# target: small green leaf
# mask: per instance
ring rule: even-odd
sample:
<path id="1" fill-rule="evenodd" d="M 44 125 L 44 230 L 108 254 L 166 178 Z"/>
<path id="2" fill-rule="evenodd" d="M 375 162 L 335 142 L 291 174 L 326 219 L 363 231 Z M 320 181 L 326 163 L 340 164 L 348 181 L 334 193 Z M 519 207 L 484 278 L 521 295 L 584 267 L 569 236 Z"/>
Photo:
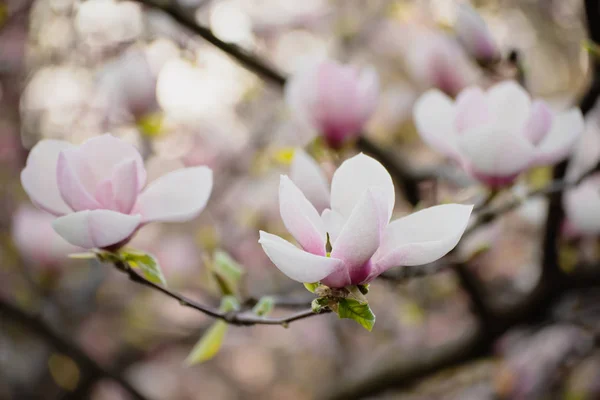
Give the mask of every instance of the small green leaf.
<path id="1" fill-rule="evenodd" d="M 151 282 L 166 286 L 166 281 L 159 265 L 156 259 L 152 255 L 136 251 L 127 250 L 120 253 L 123 260 L 127 262 L 132 268 L 140 270 L 143 276 Z"/>
<path id="2" fill-rule="evenodd" d="M 261 298 L 260 298 L 256 305 L 254 306 L 252 310 L 256 315 L 261 316 L 266 316 L 273 310 L 274 306 L 274 301 L 273 297 L 269 296 L 265 296 Z"/>
<path id="3" fill-rule="evenodd" d="M 361 289 L 356 286 L 349 286 L 345 288 L 348 290 L 348 294 L 347 298 L 356 300 L 357 301 L 362 304 L 366 304 L 368 302 L 365 296 L 362 291 Z"/>
<path id="4" fill-rule="evenodd" d="M 228 329 L 228 325 L 225 321 L 219 320 L 214 323 L 211 326 L 196 344 L 186 359 L 186 364 L 190 366 L 207 361 L 214 357 L 220 349 L 225 335 Z"/>
<path id="5" fill-rule="evenodd" d="M 68 255 L 69 258 L 74 259 L 93 259 L 97 258 L 97 254 L 93 252 L 83 252 L 81 253 L 73 253 Z"/>
<path id="6" fill-rule="evenodd" d="M 316 289 L 319 285 L 318 281 L 317 283 L 304 283 L 305 288 L 309 291 L 309 292 L 314 293 Z"/>
<path id="7" fill-rule="evenodd" d="M 244 272 L 241 266 L 230 256 L 225 252 L 221 250 L 215 250 L 212 265 L 212 272 L 218 283 L 222 293 L 225 295 L 229 295 L 236 294 L 238 291 L 240 281 Z"/>
<path id="8" fill-rule="evenodd" d="M 330 301 L 330 299 L 320 297 L 322 298 L 317 298 L 312 300 L 311 304 L 311 308 L 314 313 L 318 313 L 322 311 L 324 309 L 323 308 L 327 307 Z"/>
<path id="9" fill-rule="evenodd" d="M 371 331 L 375 323 L 376 318 L 374 314 L 367 303 L 362 303 L 353 299 L 339 299 L 337 311 L 339 318 L 345 318 L 352 319 L 356 321 L 367 330 Z"/>
<path id="10" fill-rule="evenodd" d="M 220 306 L 220 311 L 223 312 L 228 313 L 226 312 L 236 311 L 240 309 L 240 304 L 236 297 L 231 295 L 227 295 L 222 298 Z"/>

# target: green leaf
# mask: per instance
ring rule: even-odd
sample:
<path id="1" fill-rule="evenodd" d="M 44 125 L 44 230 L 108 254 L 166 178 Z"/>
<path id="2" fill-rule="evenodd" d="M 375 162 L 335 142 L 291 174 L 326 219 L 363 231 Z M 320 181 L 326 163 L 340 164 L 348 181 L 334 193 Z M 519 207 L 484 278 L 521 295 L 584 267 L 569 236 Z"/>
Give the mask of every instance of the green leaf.
<path id="1" fill-rule="evenodd" d="M 273 297 L 269 296 L 265 296 L 261 298 L 260 298 L 256 305 L 254 306 L 252 310 L 256 315 L 261 316 L 265 316 L 269 314 L 272 310 L 274 307 L 274 301 Z"/>
<path id="2" fill-rule="evenodd" d="M 367 303 L 362 303 L 353 299 L 340 299 L 338 303 L 338 309 L 337 311 L 339 318 L 343 318 L 352 319 L 356 321 L 367 330 L 371 331 L 375 323 L 376 318 L 374 314 Z"/>
<path id="3" fill-rule="evenodd" d="M 314 293 L 316 289 L 319 285 L 318 281 L 317 283 L 304 283 L 305 288 L 309 291 L 309 292 Z"/>
<path id="4" fill-rule="evenodd" d="M 356 300 L 358 302 L 362 304 L 366 304 L 368 302 L 365 296 L 362 291 L 361 289 L 356 286 L 349 286 L 345 288 L 347 289 L 349 293 L 347 298 L 350 299 Z"/>
<path id="5" fill-rule="evenodd" d="M 238 293 L 239 284 L 244 272 L 241 266 L 230 256 L 225 252 L 221 250 L 216 250 L 213 257 L 212 270 L 213 274 L 216 279 L 221 291 L 225 295 L 230 295 Z"/>
<path id="6" fill-rule="evenodd" d="M 161 284 L 165 286 L 167 285 L 165 278 L 157 261 L 152 255 L 141 252 L 127 250 L 120 253 L 124 261 L 126 261 L 131 267 L 140 271 L 145 278 L 154 283 Z"/>
<path id="7" fill-rule="evenodd" d="M 196 344 L 186 359 L 186 364 L 190 366 L 207 361 L 214 357 L 220 349 L 226 333 L 228 329 L 228 325 L 225 321 L 219 320 L 214 323 L 211 326 Z"/>
<path id="8" fill-rule="evenodd" d="M 72 253 L 68 255 L 69 258 L 74 259 L 93 259 L 97 258 L 97 254 L 93 252 L 82 252 L 80 253 Z"/>
<path id="9" fill-rule="evenodd" d="M 240 304 L 236 297 L 235 296 L 227 295 L 222 298 L 220 306 L 220 311 L 223 312 L 228 313 L 226 312 L 236 311 L 240 309 Z"/>

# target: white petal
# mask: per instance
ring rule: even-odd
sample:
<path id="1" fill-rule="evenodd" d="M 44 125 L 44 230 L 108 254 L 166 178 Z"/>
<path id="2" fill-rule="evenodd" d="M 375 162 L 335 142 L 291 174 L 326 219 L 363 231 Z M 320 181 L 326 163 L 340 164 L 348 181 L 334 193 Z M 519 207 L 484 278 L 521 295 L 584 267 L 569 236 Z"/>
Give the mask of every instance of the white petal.
<path id="1" fill-rule="evenodd" d="M 57 233 L 70 243 L 76 246 L 88 249 L 95 248 L 102 248 L 116 244 L 130 237 L 140 224 L 141 219 L 141 215 L 128 215 L 108 210 L 87 210 L 66 215 L 57 219 L 53 223 L 53 227 Z"/>
<path id="2" fill-rule="evenodd" d="M 586 179 L 577 187 L 565 193 L 563 201 L 568 222 L 578 233 L 592 235 L 600 233 L 600 174 L 595 174 L 593 177 Z"/>
<path id="3" fill-rule="evenodd" d="M 146 173 L 141 155 L 135 147 L 128 143 L 109 134 L 94 137 L 83 143 L 77 150 L 87 161 L 98 182 L 111 178 L 114 167 L 123 161 L 132 159 L 136 161 L 138 180 L 138 191 L 144 186 L 146 181 Z"/>
<path id="4" fill-rule="evenodd" d="M 431 207 L 417 212 L 394 221 L 388 225 L 379 249 L 373 258 L 377 275 L 390 268 L 397 266 L 411 266 L 425 264 L 441 258 L 455 247 L 467 226 L 473 206 L 468 205 L 448 204 Z"/>
<path id="5" fill-rule="evenodd" d="M 322 213 L 321 218 L 324 224 L 326 232 L 329 234 L 331 243 L 334 243 L 337 239 L 345 223 L 345 220 L 343 216 L 335 211 L 329 209 L 325 209 Z"/>
<path id="6" fill-rule="evenodd" d="M 537 145 L 548 133 L 552 124 L 553 116 L 552 112 L 549 107 L 545 102 L 538 100 L 533 102 L 530 115 L 524 130 L 524 134 L 532 143 Z"/>
<path id="7" fill-rule="evenodd" d="M 413 114 L 416 127 L 421 138 L 431 147 L 445 155 L 453 158 L 457 156 L 456 143 L 455 120 L 454 106 L 451 99 L 440 91 L 436 89 L 432 89 L 422 95 L 415 104 Z"/>
<path id="8" fill-rule="evenodd" d="M 135 160 L 131 159 L 132 160 L 124 160 L 113 169 L 113 175 L 111 180 L 114 200 L 120 212 L 128 214 L 132 209 L 136 201 L 138 194 L 138 171 Z"/>
<path id="9" fill-rule="evenodd" d="M 361 153 L 343 162 L 334 174 L 331 187 L 331 208 L 341 214 L 346 218 L 350 216 L 354 208 L 366 191 L 370 188 L 381 188 L 387 202 L 388 222 L 394 208 L 395 196 L 395 192 L 392 179 L 387 170 L 376 160 Z"/>
<path id="10" fill-rule="evenodd" d="M 560 114 L 554 116 L 550 130 L 543 140 L 540 143 L 537 149 L 537 154 L 535 163 L 538 165 L 555 163 L 560 161 L 566 157 L 572 150 L 575 143 L 584 130 L 584 122 L 582 113 L 578 108 L 574 108 Z"/>
<path id="11" fill-rule="evenodd" d="M 21 173 L 21 182 L 24 189 L 34 204 L 40 208 L 55 215 L 62 215 L 72 211 L 61 197 L 57 182 L 57 168 L 58 158 L 61 151 L 73 146 L 69 143 L 64 141 L 54 140 L 42 140 L 32 148 L 27 159 L 26 167 Z"/>
<path id="12" fill-rule="evenodd" d="M 311 283 L 320 281 L 329 275 L 342 267 L 342 261 L 334 258 L 318 256 L 304 251 L 298 248 L 281 238 L 275 235 L 260 231 L 260 238 L 259 242 L 270 259 L 277 267 L 282 272 L 290 278 L 299 282 Z"/>
<path id="13" fill-rule="evenodd" d="M 462 91 L 458 96 L 455 105 L 455 118 L 454 125 L 459 135 L 464 132 L 472 128 L 488 123 L 492 122 L 492 115 L 487 102 L 487 98 L 483 90 L 478 87 L 469 87 Z"/>
<path id="14" fill-rule="evenodd" d="M 69 151 L 63 151 L 59 156 L 57 164 L 57 182 L 61 195 L 64 200 L 74 211 L 91 210 L 102 208 L 100 204 L 94 197 L 94 193 L 89 193 L 82 181 L 81 176 L 86 174 L 81 174 L 78 172 L 84 168 L 76 168 L 86 166 L 83 164 L 78 165 L 72 162 L 73 157 L 69 157 Z"/>
<path id="15" fill-rule="evenodd" d="M 187 168 L 171 172 L 157 179 L 141 193 L 134 208 L 135 212 L 142 214 L 143 224 L 154 221 L 171 222 L 182 222 L 190 220 L 198 216 L 205 207 L 212 189 L 212 172 L 208 167 L 201 166 L 197 167 Z"/>
<path id="16" fill-rule="evenodd" d="M 531 103 L 529 95 L 520 85 L 513 81 L 505 81 L 497 84 L 488 90 L 487 95 L 491 111 L 495 118 L 495 126 L 502 132 L 521 133 L 530 115 Z"/>
<path id="17" fill-rule="evenodd" d="M 290 178 L 304 194 L 309 201 L 313 204 L 317 211 L 321 212 L 328 207 L 330 202 L 329 187 L 326 177 L 319 166 L 312 157 L 310 157 L 303 149 L 295 149 L 294 156 L 290 170 Z"/>
<path id="18" fill-rule="evenodd" d="M 350 270 L 360 269 L 371 257 L 379 247 L 381 237 L 382 225 L 380 209 L 381 205 L 377 200 L 372 190 L 367 190 L 363 195 L 355 207 L 342 229 L 337 239 L 332 243 L 333 247 L 331 256 L 343 260 L 347 268 Z"/>
<path id="19" fill-rule="evenodd" d="M 307 200 L 305 196 L 287 176 L 282 175 L 280 180 L 279 199 L 281 217 L 287 229 L 298 242 L 304 250 L 314 254 L 325 255 L 325 246 L 326 234 L 324 226 L 319 214 L 311 203 Z"/>
<path id="20" fill-rule="evenodd" d="M 535 155 L 535 148 L 522 134 L 496 130 L 494 126 L 487 125 L 477 127 L 470 130 L 459 138 L 459 147 L 465 160 L 469 163 L 471 168 L 478 174 L 497 176 L 506 176 L 516 174 L 527 168 L 533 160 Z"/>

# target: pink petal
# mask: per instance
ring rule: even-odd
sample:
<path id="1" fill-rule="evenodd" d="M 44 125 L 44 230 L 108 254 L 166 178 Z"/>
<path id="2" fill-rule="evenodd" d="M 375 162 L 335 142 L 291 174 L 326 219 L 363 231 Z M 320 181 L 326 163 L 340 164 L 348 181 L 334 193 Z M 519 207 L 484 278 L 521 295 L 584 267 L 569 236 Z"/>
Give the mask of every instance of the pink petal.
<path id="1" fill-rule="evenodd" d="M 363 69 L 360 73 L 357 84 L 358 97 L 360 114 L 360 118 L 363 125 L 367 122 L 375 111 L 378 104 L 378 99 L 380 90 L 379 77 L 374 67 L 368 67 Z"/>
<path id="2" fill-rule="evenodd" d="M 459 139 L 458 144 L 465 161 L 469 164 L 475 174 L 501 177 L 510 176 L 521 172 L 529 166 L 533 160 L 535 155 L 535 148 L 522 134 L 505 131 L 498 131 L 496 126 L 481 126 L 464 133 Z"/>
<path id="3" fill-rule="evenodd" d="M 154 221 L 171 222 L 182 222 L 190 220 L 198 216 L 205 207 L 212 189 L 212 172 L 208 167 L 201 166 L 197 167 L 187 168 L 171 172 L 157 179 L 139 195 L 134 211 L 143 215 L 143 224 Z"/>
<path id="4" fill-rule="evenodd" d="M 369 271 L 364 271 L 364 267 L 379 246 L 381 237 L 381 226 L 380 213 L 382 204 L 378 202 L 372 190 L 367 190 L 358 202 L 333 245 L 331 256 L 344 261 L 345 267 L 348 271 L 353 281 L 362 282 L 367 276 Z M 364 272 L 364 277 L 359 275 Z"/>
<path id="5" fill-rule="evenodd" d="M 429 146 L 447 156 L 454 158 L 458 157 L 456 146 L 456 141 L 455 118 L 454 106 L 451 99 L 440 91 L 436 89 L 432 89 L 422 95 L 415 104 L 413 114 L 416 127 L 420 136 Z"/>
<path id="6" fill-rule="evenodd" d="M 464 90 L 458 95 L 455 106 L 455 125 L 457 133 L 462 133 L 467 130 L 490 122 L 492 118 L 491 113 L 487 104 L 487 99 L 483 91 L 478 87 L 471 87 Z"/>
<path id="7" fill-rule="evenodd" d="M 467 3 L 462 3 L 458 5 L 456 25 L 455 23 L 456 33 L 460 42 L 471 56 L 478 60 L 487 61 L 495 61 L 499 56 L 499 51 L 483 18 Z"/>
<path id="8" fill-rule="evenodd" d="M 318 82 L 317 78 L 319 66 L 318 64 L 303 69 L 290 77 L 285 86 L 285 100 L 295 120 L 312 129 L 317 129 L 315 112 L 318 100 Z"/>
<path id="9" fill-rule="evenodd" d="M 533 102 L 530 116 L 524 130 L 524 134 L 532 143 L 537 145 L 546 135 L 551 127 L 553 117 L 552 112 L 546 103 L 539 100 Z"/>
<path id="10" fill-rule="evenodd" d="M 108 210 L 86 210 L 66 215 L 57 219 L 52 224 L 55 231 L 67 241 L 73 245 L 88 249 L 97 248 L 103 248 L 120 243 L 130 237 L 139 226 L 141 219 L 141 215 L 127 215 Z"/>
<path id="11" fill-rule="evenodd" d="M 329 234 L 331 243 L 334 243 L 337 239 L 345 223 L 345 220 L 343 216 L 335 211 L 329 209 L 325 209 L 322 213 L 321 218 L 325 227 L 326 232 Z"/>
<path id="12" fill-rule="evenodd" d="M 113 169 L 112 184 L 114 200 L 118 208 L 117 211 L 127 214 L 131 211 L 136 201 L 138 194 L 138 189 L 139 185 L 138 180 L 136 160 L 124 160 Z"/>
<path id="13" fill-rule="evenodd" d="M 290 178 L 304 194 L 309 201 L 313 204 L 317 211 L 322 212 L 325 208 L 329 207 L 330 200 L 329 187 L 326 177 L 318 164 L 303 149 L 295 149 L 294 156 L 290 170 Z"/>
<path id="14" fill-rule="evenodd" d="M 142 189 L 146 182 L 146 173 L 141 155 L 135 147 L 128 143 L 109 134 L 106 134 L 89 139 L 76 149 L 87 162 L 91 169 L 98 183 L 106 179 L 112 178 L 113 169 L 124 160 L 135 160 L 137 169 L 138 183 L 138 190 Z"/>
<path id="15" fill-rule="evenodd" d="M 278 269 L 290 278 L 299 282 L 311 283 L 318 282 L 342 267 L 342 261 L 331 257 L 324 257 L 312 254 L 299 249 L 290 243 L 275 235 L 260 231 L 260 238 L 259 242 L 262 246 L 269 259 L 273 262 Z"/>
<path id="16" fill-rule="evenodd" d="M 513 81 L 503 81 L 490 88 L 487 93 L 488 103 L 492 114 L 495 118 L 494 126 L 503 134 L 506 132 L 513 134 L 522 132 L 529 117 L 531 109 L 531 102 L 529 94 L 518 84 Z"/>
<path id="17" fill-rule="evenodd" d="M 279 199 L 281 217 L 287 229 L 298 242 L 304 250 L 317 255 L 325 255 L 325 244 L 326 234 L 323 223 L 318 213 L 312 204 L 308 201 L 304 195 L 287 176 L 282 175 L 280 180 Z"/>
<path id="18" fill-rule="evenodd" d="M 32 148 L 29 154 L 25 168 L 21 173 L 21 182 L 25 191 L 36 206 L 55 215 L 63 215 L 72 211 L 63 199 L 60 193 L 57 182 L 57 170 L 58 158 L 61 151 L 73 147 L 70 143 L 64 141 L 52 140 L 42 140 Z"/>
<path id="19" fill-rule="evenodd" d="M 388 225 L 380 247 L 373 257 L 375 266 L 372 278 L 390 268 L 398 266 L 411 266 L 425 264 L 441 258 L 455 247 L 467 226 L 473 207 L 469 205 L 447 204 L 432 207 L 422 210 L 394 221 Z"/>
<path id="20" fill-rule="evenodd" d="M 87 189 L 83 184 L 82 179 L 86 174 L 85 170 L 82 168 L 77 169 L 77 167 L 83 167 L 85 164 L 73 162 L 73 150 L 65 150 L 59 154 L 57 169 L 57 181 L 60 193 L 65 202 L 75 211 L 92 210 L 102 208 L 102 206 Z"/>
<path id="21" fill-rule="evenodd" d="M 538 146 L 535 164 L 538 165 L 552 164 L 561 161 L 570 153 L 573 148 L 575 143 L 584 130 L 584 122 L 582 113 L 577 107 L 556 115 L 552 121 L 552 125 L 548 133 Z"/>
<path id="22" fill-rule="evenodd" d="M 387 203 L 387 221 L 390 218 L 394 207 L 395 197 L 395 192 L 392 179 L 390 175 L 384 167 L 376 160 L 361 153 L 343 162 L 334 174 L 331 187 L 331 201 L 332 209 L 339 213 L 345 218 L 349 218 L 355 207 L 369 188 L 380 188 Z"/>

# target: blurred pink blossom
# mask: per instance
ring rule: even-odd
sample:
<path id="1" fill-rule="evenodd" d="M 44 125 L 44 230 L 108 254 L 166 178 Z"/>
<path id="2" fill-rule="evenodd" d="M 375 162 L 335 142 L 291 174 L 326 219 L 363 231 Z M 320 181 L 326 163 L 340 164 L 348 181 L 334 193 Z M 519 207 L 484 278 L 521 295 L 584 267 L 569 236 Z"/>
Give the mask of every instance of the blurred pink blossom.
<path id="1" fill-rule="evenodd" d="M 118 247 L 127 241 L 135 231 L 145 224 L 155 221 L 170 222 L 182 222 L 194 218 L 204 209 L 212 188 L 212 171 L 206 167 L 183 168 L 169 173 L 155 180 L 143 191 L 146 181 L 146 171 L 140 154 L 132 145 L 108 134 L 90 139 L 77 147 L 65 141 L 53 140 L 42 140 L 30 152 L 25 169 L 21 173 L 22 185 L 36 206 L 59 217 L 53 223 L 54 229 L 71 244 L 85 248 L 97 248 Z"/>
<path id="2" fill-rule="evenodd" d="M 488 186 L 499 187 L 511 184 L 520 173 L 534 166 L 553 164 L 562 160 L 569 154 L 575 142 L 584 129 L 583 117 L 579 109 L 574 108 L 562 113 L 553 113 L 545 102 L 538 100 L 532 101 L 527 92 L 515 82 L 505 81 L 495 85 L 486 92 L 477 87 L 470 87 L 461 92 L 455 102 L 438 90 L 430 90 L 421 96 L 414 107 L 414 117 L 417 128 L 423 140 L 433 148 L 461 164 L 463 168 Z"/>
<path id="3" fill-rule="evenodd" d="M 343 65 L 333 61 L 324 61 L 301 71 L 292 77 L 286 87 L 286 101 L 295 117 L 323 136 L 329 145 L 334 148 L 339 148 L 349 139 L 359 135 L 376 108 L 379 91 L 379 81 L 376 71 L 371 67 L 361 70 L 352 66 Z"/>
<path id="4" fill-rule="evenodd" d="M 332 208 L 325 208 L 320 214 L 308 198 L 288 176 L 281 175 L 279 194 L 280 212 L 285 226 L 302 248 L 298 248 L 280 237 L 261 231 L 259 240 L 265 252 L 274 264 L 291 279 L 302 282 L 322 282 L 329 287 L 341 287 L 369 282 L 388 269 L 397 266 L 408 266 L 425 264 L 439 259 L 455 247 L 466 228 L 473 206 L 450 204 L 431 207 L 389 223 L 394 208 L 395 194 L 393 183 L 389 174 L 379 162 L 362 153 L 345 161 L 335 172 L 331 184 L 330 203 Z M 324 201 L 325 191 L 329 192 L 324 178 L 317 178 L 316 163 L 300 152 L 296 167 L 295 178 L 313 200 Z M 303 178 L 298 176 L 303 172 L 307 175 Z"/>
<path id="5" fill-rule="evenodd" d="M 499 50 L 484 20 L 470 4 L 466 3 L 462 3 L 458 6 L 457 15 L 457 19 L 455 25 L 455 29 L 458 40 L 469 55 L 479 62 L 488 63 L 498 60 L 500 56 Z"/>
<path id="6" fill-rule="evenodd" d="M 52 222 L 55 218 L 54 216 L 30 206 L 22 205 L 16 212 L 13 217 L 12 224 L 12 237 L 15 245 L 23 257 L 27 260 L 42 266 L 55 269 L 67 260 L 67 254 L 80 252 L 82 249 L 68 243 L 55 232 L 52 227 Z"/>

